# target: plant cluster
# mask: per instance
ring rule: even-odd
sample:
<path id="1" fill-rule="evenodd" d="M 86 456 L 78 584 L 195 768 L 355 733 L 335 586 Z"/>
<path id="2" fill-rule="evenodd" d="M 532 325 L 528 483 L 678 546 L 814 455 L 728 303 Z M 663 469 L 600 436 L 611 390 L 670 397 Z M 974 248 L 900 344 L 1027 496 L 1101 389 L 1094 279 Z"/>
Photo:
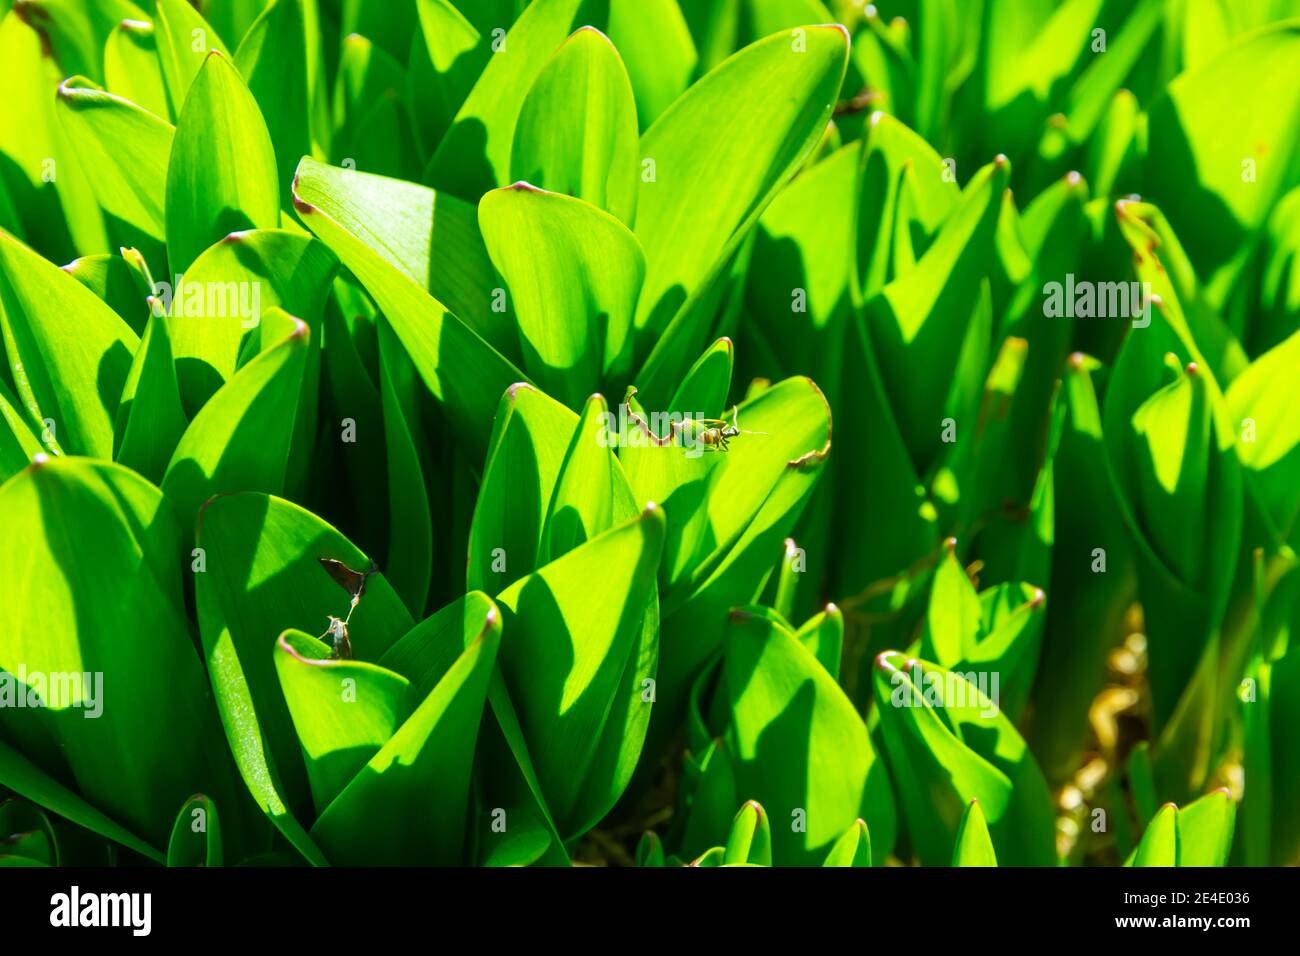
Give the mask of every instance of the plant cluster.
<path id="1" fill-rule="evenodd" d="M 488 0 L 0 0 L 0 582 L 0 864 L 733 865 L 1264 865 L 1300 860 L 1300 360 L 1300 2 L 1288 0 Z"/>

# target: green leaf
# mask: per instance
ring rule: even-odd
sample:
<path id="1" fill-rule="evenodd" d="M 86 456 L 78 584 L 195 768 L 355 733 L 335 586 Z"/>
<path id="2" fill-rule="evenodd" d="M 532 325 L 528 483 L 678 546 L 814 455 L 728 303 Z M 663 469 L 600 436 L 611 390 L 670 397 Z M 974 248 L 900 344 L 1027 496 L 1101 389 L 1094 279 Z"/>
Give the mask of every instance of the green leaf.
<path id="1" fill-rule="evenodd" d="M 642 137 L 641 156 L 654 162 L 654 177 L 642 176 L 634 231 L 647 252 L 645 288 L 638 306 L 636 325 L 647 341 L 665 330 L 672 319 L 726 261 L 781 186 L 787 181 L 821 136 L 845 73 L 848 54 L 848 33 L 842 26 L 807 27 L 801 41 L 790 33 L 772 36 L 744 49 L 687 90 Z"/>
<path id="2" fill-rule="evenodd" d="M 277 228 L 280 223 L 280 192 L 276 170 L 276 159 L 269 133 L 254 98 L 230 59 L 216 50 L 204 61 L 180 113 L 167 169 L 166 192 L 166 233 L 169 263 L 173 274 L 184 274 L 205 249 L 232 232 L 253 228 Z"/>
<path id="3" fill-rule="evenodd" d="M 581 22 L 588 0 L 540 0 L 529 5 L 504 37 L 493 36 L 492 56 L 457 113 L 456 118 L 441 141 L 425 173 L 424 181 L 438 190 L 445 190 L 473 203 L 486 192 L 507 182 L 515 126 L 527 94 L 557 47 Z"/>
<path id="4" fill-rule="evenodd" d="M 115 424 L 115 459 L 153 482 L 161 483 L 167 467 L 188 424 L 181 402 L 167 320 L 158 314 L 149 320 L 122 393 Z"/>
<path id="5" fill-rule="evenodd" d="M 247 336 L 277 307 L 300 318 L 316 331 L 337 263 L 323 244 L 297 232 L 269 229 L 231 233 L 204 251 L 176 283 L 158 284 L 168 321 L 184 408 L 192 417 L 236 371 Z"/>
<path id="6" fill-rule="evenodd" d="M 871 838 L 865 821 L 858 819 L 845 831 L 832 847 L 823 864 L 824 867 L 870 867 L 872 863 Z"/>
<path id="7" fill-rule="evenodd" d="M 334 130 L 331 138 L 332 154 L 338 161 L 382 175 L 416 178 L 421 167 L 410 116 L 403 97 L 409 85 L 412 97 L 423 78 L 408 77 L 400 65 L 385 51 L 363 36 L 352 34 L 344 40 L 334 96 Z"/>
<path id="8" fill-rule="evenodd" d="M 997 859 L 988 829 L 987 823 L 976 799 L 972 799 L 960 823 L 955 842 L 952 865 L 960 867 L 997 867 Z"/>
<path id="9" fill-rule="evenodd" d="M 763 866 L 772 866 L 772 845 L 771 830 L 767 815 L 760 803 L 751 800 L 743 806 L 736 816 L 725 848 L 725 865 L 749 864 Z"/>
<path id="10" fill-rule="evenodd" d="M 890 651 L 876 657 L 873 684 L 891 772 L 913 846 L 923 865 L 941 866 L 951 862 L 961 821 L 971 800 L 978 799 L 1000 864 L 1011 866 L 1055 866 L 1054 811 L 1049 791 L 1037 764 L 1015 728 L 990 699 L 963 675 Z"/>
<path id="11" fill-rule="evenodd" d="M 262 494 L 234 494 L 215 498 L 203 508 L 196 536 L 202 562 L 195 584 L 199 627 L 212 685 L 231 750 L 245 783 L 259 805 L 299 852 L 315 864 L 325 860 L 298 820 L 311 819 L 309 786 L 298 740 L 275 670 L 272 653 L 278 635 L 289 629 L 324 629 L 329 615 L 345 616 L 349 597 L 319 566 L 318 558 L 333 558 L 356 570 L 366 568 L 371 560 L 325 522 L 294 504 Z M 411 617 L 381 573 L 368 577 L 365 596 L 350 617 L 349 632 L 355 655 L 361 660 L 378 660 L 412 625 Z"/>
<path id="12" fill-rule="evenodd" d="M 1283 65 L 1295 59 L 1300 48 L 1300 25 L 1291 20 L 1242 38 L 1208 62 L 1175 78 L 1149 109 L 1149 145 L 1144 166 L 1147 192 L 1161 195 L 1162 206 L 1197 269 L 1209 285 L 1211 301 L 1222 306 L 1252 247 L 1251 237 L 1260 229 L 1277 200 L 1300 180 L 1300 156 L 1292 128 L 1300 109 L 1300 77 Z M 1252 179 L 1243 186 L 1247 160 L 1251 165 Z"/>
<path id="13" fill-rule="evenodd" d="M 203 794 L 197 794 L 186 801 L 178 813 L 168 842 L 166 860 L 168 867 L 218 867 L 223 865 L 223 851 L 220 821 L 215 803 Z"/>
<path id="14" fill-rule="evenodd" d="M 0 156 L 4 156 L 3 177 L 8 194 L 21 222 L 25 241 L 57 261 L 66 261 L 82 253 L 109 249 L 105 220 L 76 148 L 58 122 L 55 89 L 66 76 L 50 53 L 48 42 L 13 9 L 0 19 L 0 59 L 8 68 L 5 109 L 0 114 Z"/>
<path id="15" fill-rule="evenodd" d="M 553 192 L 583 199 L 629 225 L 634 221 L 638 190 L 639 148 L 634 93 L 619 53 L 606 37 L 593 27 L 582 27 L 559 48 L 536 79 L 523 104 L 515 129 L 510 164 L 510 178 Z"/>
<path id="16" fill-rule="evenodd" d="M 381 392 L 389 490 L 389 525 L 388 572 L 394 586 L 415 616 L 422 612 L 428 595 L 433 561 L 433 530 L 424 473 L 420 458 L 420 433 L 418 415 L 419 384 L 414 369 L 387 322 L 381 320 L 379 327 Z"/>
<path id="17" fill-rule="evenodd" d="M 58 94 L 59 116 L 66 130 L 94 171 L 91 181 L 100 204 L 108 214 L 137 229 L 161 246 L 165 239 L 164 202 L 167 185 L 167 169 L 175 132 L 172 126 L 134 103 L 99 89 L 83 77 L 73 77 L 60 84 Z"/>
<path id="18" fill-rule="evenodd" d="M 126 250 L 123 255 L 100 254 L 82 257 L 64 266 L 63 270 L 71 275 L 117 313 L 137 335 L 143 335 L 150 311 L 147 299 L 153 291 L 144 275 L 123 256 L 132 254 L 139 255 L 136 250 Z"/>
<path id="19" fill-rule="evenodd" d="M 484 440 L 501 394 L 512 384 L 526 380 L 524 375 L 466 324 L 403 272 L 397 265 L 356 234 L 354 224 L 335 219 L 329 210 L 335 205 L 309 178 L 314 164 L 305 159 L 296 178 L 295 207 L 307 226 L 336 253 L 342 263 L 358 278 L 387 317 L 431 392 L 447 409 L 453 430 L 474 460 L 480 460 L 485 449 Z"/>
<path id="20" fill-rule="evenodd" d="M 0 379 L 0 419 L 4 419 L 0 427 L 0 485 L 30 464 L 35 455 L 43 453 L 43 446 L 23 413 L 21 405 Z"/>
<path id="21" fill-rule="evenodd" d="M 158 34 L 152 22 L 127 19 L 120 21 L 107 38 L 104 51 L 105 88 L 111 93 L 138 105 L 162 120 L 170 121 L 173 117 L 170 107 L 158 51 Z"/>
<path id="22" fill-rule="evenodd" d="M 164 854 L 106 815 L 73 790 L 68 789 L 4 742 L 0 740 L 0 777 L 8 788 L 40 806 L 45 807 L 84 828 L 114 841 L 156 862 L 163 862 Z"/>
<path id="23" fill-rule="evenodd" d="M 202 505 L 215 494 L 254 491 L 282 494 L 289 477 L 290 450 L 311 337 L 307 324 L 276 310 L 268 316 L 268 321 L 277 314 L 290 331 L 279 338 L 275 346 L 257 356 L 214 395 L 189 424 L 168 465 L 161 487 L 187 524 L 195 519 Z"/>
<path id="24" fill-rule="evenodd" d="M 414 704 L 408 679 L 383 667 L 365 661 L 331 659 L 331 648 L 320 640 L 295 629 L 282 633 L 275 646 L 274 661 L 281 688 L 302 749 L 316 811 L 321 814 L 368 761 L 384 746 L 410 714 Z"/>
<path id="25" fill-rule="evenodd" d="M 1300 330 L 1258 358 L 1228 387 L 1226 398 L 1231 420 L 1242 424 L 1243 438 L 1234 446 L 1245 468 L 1247 485 L 1261 498 L 1274 525 L 1283 538 L 1288 536 L 1300 517 L 1300 498 L 1294 493 L 1300 478 L 1300 402 L 1290 384 L 1300 363 Z M 1249 427 L 1249 441 L 1243 430 Z"/>
<path id="26" fill-rule="evenodd" d="M 227 49 L 216 32 L 187 0 L 156 0 L 157 11 L 156 20 L 158 56 L 170 106 L 171 117 L 180 117 L 191 87 L 200 73 L 210 52 L 227 53 Z"/>
<path id="27" fill-rule="evenodd" d="M 512 362 L 519 351 L 518 332 L 510 316 L 495 307 L 499 282 L 479 229 L 477 207 L 446 193 L 438 193 L 417 184 L 326 166 L 304 158 L 295 180 L 295 196 L 327 215 L 361 243 L 426 290 Z"/>
<path id="28" fill-rule="evenodd" d="M 165 844 L 176 806 L 197 789 L 234 799 L 201 664 L 190 637 L 177 559 L 182 531 L 158 490 L 124 467 L 77 458 L 41 459 L 0 488 L 0 506 L 9 532 L 0 543 L 0 566 L 15 584 L 13 609 L 0 640 L 0 669 L 11 675 L 29 700 L 33 692 L 48 705 L 38 710 L 0 708 L 0 720 L 7 740 L 50 776 L 74 785 L 93 805 L 158 848 Z M 60 685 L 53 678 L 73 673 L 81 679 Z M 103 692 L 129 702 L 130 706 L 112 706 Z M 123 635 L 128 635 L 134 653 L 121 654 Z"/>
<path id="29" fill-rule="evenodd" d="M 932 245 L 914 267 L 896 279 L 866 304 L 866 321 L 882 382 L 893 404 L 901 432 L 919 472 L 925 473 L 942 450 L 941 425 L 947 411 L 955 411 L 958 423 L 965 418 L 961 390 L 984 385 L 962 380 L 960 370 L 967 342 L 976 341 L 981 322 L 972 320 L 971 313 L 988 266 L 1004 190 L 1011 172 L 1004 157 L 977 172 Z"/>
<path id="30" fill-rule="evenodd" d="M 865 725 L 842 690 L 788 628 L 772 620 L 740 610 L 734 613 L 728 627 L 723 662 L 723 684 L 730 709 L 728 735 L 736 754 L 735 775 L 739 792 L 748 793 L 782 821 L 772 832 L 773 857 L 780 865 L 811 865 L 824 860 L 832 845 L 858 817 L 866 820 L 876 838 L 872 847 L 878 864 L 893 847 L 896 823 L 895 810 L 884 768 L 877 759 Z"/>
<path id="31" fill-rule="evenodd" d="M 31 422 L 51 433 L 54 448 L 106 459 L 111 458 L 113 447 L 113 420 L 139 339 L 126 323 L 96 296 L 70 276 L 9 235 L 0 232 L 0 329 L 12 379 Z M 72 314 L 79 318 L 75 324 L 65 321 Z M 54 422 L 52 430 L 44 419 Z"/>
<path id="32" fill-rule="evenodd" d="M 1177 830 L 1177 807 L 1172 804 L 1165 804 L 1148 825 L 1139 844 L 1127 864 L 1138 867 L 1170 867 L 1177 866 L 1178 835 Z"/>
<path id="33" fill-rule="evenodd" d="M 574 414 L 542 392 L 524 384 L 510 387 L 501 399 L 489 445 L 489 451 L 469 533 L 467 587 L 495 593 L 541 566 L 538 562 L 547 514 L 569 445 L 579 421 Z"/>
<path id="34" fill-rule="evenodd" d="M 464 824 L 469 804 L 472 765 L 489 683 L 501 641 L 501 625 L 494 617 L 487 628 L 472 640 L 446 674 L 387 743 L 365 765 L 317 821 L 311 832 L 332 862 L 339 864 L 422 864 L 449 865 L 462 863 L 466 836 Z M 436 812 L 430 812 L 430 794 L 436 795 Z"/>
<path id="35" fill-rule="evenodd" d="M 825 609 L 808 620 L 795 633 L 797 638 L 818 660 L 834 680 L 839 679 L 844 640 L 844 621 L 843 614 L 835 604 L 827 604 Z"/>
<path id="36" fill-rule="evenodd" d="M 665 866 L 665 856 L 662 844 L 657 834 L 652 831 L 647 831 L 638 843 L 635 859 L 637 867 L 661 868 Z"/>
<path id="37" fill-rule="evenodd" d="M 311 152 L 308 112 L 304 105 L 308 102 L 308 57 L 303 5 L 312 0 L 271 0 L 244 35 L 234 56 L 234 62 L 256 101 L 269 131 L 277 168 L 277 196 L 284 195 L 300 159 Z"/>
<path id="38" fill-rule="evenodd" d="M 674 0 L 611 0 L 607 32 L 617 48 L 627 68 L 635 98 L 640 129 L 647 128 L 685 91 L 694 75 L 698 60 L 696 49 L 679 3 Z"/>
<path id="39" fill-rule="evenodd" d="M 432 151 L 443 137 L 491 55 L 491 45 L 483 40 L 476 28 L 449 0 L 416 0 L 421 32 L 412 50 L 411 85 L 413 96 L 418 94 L 416 115 L 426 153 Z"/>
<path id="40" fill-rule="evenodd" d="M 589 399 L 575 428 L 549 502 L 537 552 L 539 565 L 556 559 L 606 531 L 635 517 L 637 504 L 618 458 L 613 453 L 614 442 L 608 424 L 611 417 L 603 397 L 595 395 Z"/>
<path id="41" fill-rule="evenodd" d="M 636 518 L 597 537 L 510 586 L 496 598 L 504 614 L 505 639 L 499 663 L 549 807 L 561 835 L 567 839 L 582 833 L 605 815 L 626 788 L 640 753 L 651 709 L 644 682 L 654 676 L 657 653 L 657 607 L 654 576 L 663 541 L 664 520 L 660 509 L 650 506 Z M 604 592 L 599 602 L 590 599 L 591 581 L 601 581 Z"/>
<path id="42" fill-rule="evenodd" d="M 1232 838 L 1235 815 L 1235 804 L 1225 788 L 1205 795 L 1180 809 L 1171 803 L 1161 807 L 1147 827 L 1139 844 L 1124 865 L 1137 867 L 1221 867 L 1226 865 Z"/>
<path id="43" fill-rule="evenodd" d="M 604 378 L 624 375 L 631 369 L 631 321 L 645 272 L 643 253 L 634 235 L 616 219 L 584 201 L 520 184 L 486 194 L 479 206 L 480 225 L 491 257 L 510 288 L 527 370 L 543 389 L 574 409 Z M 568 317 L 563 323 L 553 320 L 556 314 Z"/>

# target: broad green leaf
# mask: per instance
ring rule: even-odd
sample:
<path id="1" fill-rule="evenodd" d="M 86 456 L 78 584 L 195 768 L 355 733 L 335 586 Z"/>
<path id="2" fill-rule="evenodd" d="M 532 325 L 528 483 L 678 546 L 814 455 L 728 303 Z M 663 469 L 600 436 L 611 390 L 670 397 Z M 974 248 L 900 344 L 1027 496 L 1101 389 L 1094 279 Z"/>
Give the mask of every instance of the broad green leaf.
<path id="1" fill-rule="evenodd" d="M 196 536 L 203 571 L 196 573 L 196 596 L 200 634 L 217 703 L 232 753 L 246 784 L 263 811 L 305 857 L 317 865 L 325 861 L 300 822 L 312 819 L 309 786 L 298 740 L 274 668 L 272 652 L 278 635 L 291 628 L 317 633 L 326 627 L 328 615 L 346 616 L 349 596 L 321 569 L 318 558 L 333 558 L 354 569 L 366 569 L 370 559 L 322 520 L 293 504 L 260 493 L 218 496 L 203 508 Z M 358 660 L 376 660 L 413 625 L 409 614 L 381 573 L 367 579 L 366 594 L 349 619 L 350 640 Z"/>
<path id="2" fill-rule="evenodd" d="M 976 799 L 972 799 L 964 814 L 958 830 L 954 848 L 952 865 L 960 867 L 990 867 L 997 866 L 997 859 L 988 829 L 987 823 Z"/>
<path id="3" fill-rule="evenodd" d="M 0 61 L 6 64 L 5 108 L 0 114 L 0 178 L 21 223 L 24 240 L 55 261 L 67 261 L 81 254 L 106 251 L 109 247 L 105 221 L 75 144 L 70 141 L 57 118 L 56 89 L 66 76 L 49 52 L 48 42 L 13 9 L 0 18 Z"/>
<path id="4" fill-rule="evenodd" d="M 31 423 L 50 433 L 50 440 L 66 452 L 108 459 L 112 457 L 114 416 L 139 340 L 123 320 L 82 284 L 12 237 L 0 231 L 0 327 L 10 376 Z M 66 316 L 78 316 L 76 324 L 66 321 Z"/>
<path id="5" fill-rule="evenodd" d="M 167 322 L 160 314 L 150 318 L 124 387 L 116 417 L 114 459 L 154 482 L 161 483 L 167 467 L 188 424 L 182 405 Z"/>
<path id="6" fill-rule="evenodd" d="M 506 357 L 514 360 L 519 350 L 518 332 L 510 315 L 498 308 L 499 281 L 480 232 L 476 207 L 449 194 L 437 192 L 415 184 L 327 166 L 304 159 L 295 181 L 295 196 L 324 213 L 363 244 L 423 288 Z"/>
<path id="7" fill-rule="evenodd" d="M 821 137 L 844 75 L 848 52 L 848 32 L 841 26 L 807 27 L 801 35 L 781 34 L 764 39 L 740 52 L 688 89 L 642 136 L 643 172 L 634 231 L 647 252 L 645 288 L 638 306 L 636 326 L 647 340 L 664 331 L 672 319 L 729 257 L 771 199 Z M 653 176 L 645 174 L 644 160 L 653 161 Z"/>
<path id="8" fill-rule="evenodd" d="M 177 815 L 167 846 L 166 862 L 168 867 L 220 867 L 224 863 L 221 827 L 216 804 L 204 794 L 197 794 L 185 802 Z"/>
<path id="9" fill-rule="evenodd" d="M 105 253 L 82 257 L 64 266 L 63 270 L 75 278 L 117 313 L 138 336 L 143 334 L 150 311 L 147 299 L 153 290 L 148 286 L 146 277 L 122 256 Z M 128 250 L 124 253 L 128 255 L 134 250 Z"/>
<path id="10" fill-rule="evenodd" d="M 492 36 L 493 53 L 439 145 L 424 176 L 425 183 L 442 190 L 474 203 L 487 191 L 507 183 L 515 125 L 527 94 L 557 48 L 581 23 L 590 5 L 588 0 L 539 0 L 530 4 L 505 36 Z"/>
<path id="11" fill-rule="evenodd" d="M 644 681 L 654 677 L 657 653 L 657 611 L 655 571 L 663 541 L 664 520 L 660 509 L 649 505 L 638 517 L 599 536 L 510 586 L 495 598 L 504 615 L 505 638 L 499 664 L 559 833 L 567 839 L 583 832 L 606 814 L 626 787 L 639 756 L 651 708 Z M 605 592 L 598 603 L 589 597 L 592 580 L 601 580 Z"/>
<path id="12" fill-rule="evenodd" d="M 277 171 L 277 195 L 287 200 L 288 185 L 301 158 L 311 152 L 308 110 L 304 107 L 308 100 L 308 57 L 303 6 L 308 0 L 271 0 L 243 37 L 234 55 L 234 62 L 257 103 L 270 135 Z"/>
<path id="13" fill-rule="evenodd" d="M 157 9 L 155 22 L 158 56 L 170 106 L 171 117 L 180 117 L 188 95 L 210 52 L 229 53 L 219 35 L 187 0 L 156 0 Z"/>
<path id="14" fill-rule="evenodd" d="M 105 87 L 110 93 L 136 104 L 160 119 L 170 122 L 173 117 L 169 104 L 166 85 L 158 52 L 158 35 L 153 22 L 127 19 L 120 22 L 107 38 L 104 51 L 104 65 Z"/>
<path id="15" fill-rule="evenodd" d="M 622 376 L 631 369 L 631 320 L 646 268 L 637 238 L 614 217 L 581 200 L 520 184 L 486 194 L 479 206 L 480 225 L 492 260 L 510 288 L 526 368 L 542 388 L 574 409 L 605 377 Z"/>
<path id="16" fill-rule="evenodd" d="M 959 825 L 971 800 L 979 799 L 1000 864 L 1012 866 L 1055 866 L 1054 810 L 1043 775 L 1016 729 L 989 697 L 960 674 L 889 651 L 876 658 L 873 683 L 890 769 L 914 849 L 924 865 L 946 865 L 952 860 Z"/>
<path id="17" fill-rule="evenodd" d="M 1300 180 L 1297 140 L 1292 133 L 1296 117 L 1300 115 L 1300 77 L 1286 66 L 1300 52 L 1300 24 L 1291 21 L 1245 36 L 1210 61 L 1175 78 L 1149 109 L 1149 145 L 1144 167 L 1147 194 L 1157 197 L 1198 271 L 1209 285 L 1211 301 L 1222 306 L 1250 251 L 1252 238 L 1278 199 Z"/>
<path id="18" fill-rule="evenodd" d="M 424 699 L 450 669 L 465 648 L 478 636 L 494 626 L 500 615 L 494 603 L 482 591 L 472 591 L 435 614 L 419 622 L 388 648 L 378 662 L 380 666 L 396 673 L 409 680 L 413 697 L 416 701 Z"/>
<path id="19" fill-rule="evenodd" d="M 416 373 L 386 321 L 381 321 L 379 328 L 381 392 L 387 460 L 390 517 L 387 562 L 389 578 L 415 617 L 422 613 L 428 594 L 433 562 L 433 538 L 432 523 L 419 443 L 421 438 Z"/>
<path id="20" fill-rule="evenodd" d="M 1137 867 L 1221 867 L 1226 865 L 1231 844 L 1235 817 L 1235 803 L 1225 789 L 1205 795 L 1180 809 L 1171 803 L 1161 807 L 1147 827 L 1139 844 L 1124 865 Z"/>
<path id="21" fill-rule="evenodd" d="M 1128 861 L 1128 865 L 1139 867 L 1170 867 L 1177 866 L 1177 807 L 1172 804 L 1165 804 L 1148 825 L 1138 846 Z"/>
<path id="22" fill-rule="evenodd" d="M 466 587 L 496 593 L 551 560 L 549 555 L 538 564 L 546 518 L 568 449 L 580 421 L 573 413 L 542 392 L 524 384 L 510 387 L 501 399 L 489 446 L 487 461 L 470 528 Z"/>
<path id="23" fill-rule="evenodd" d="M 103 76 L 103 55 L 107 38 L 122 20 L 143 20 L 146 12 L 129 0 L 25 0 L 19 9 L 25 19 L 40 31 L 51 58 L 57 61 L 67 74 L 82 74 L 99 79 Z"/>
<path id="24" fill-rule="evenodd" d="M 695 71 L 699 57 L 678 0 L 611 0 L 607 31 L 626 66 L 631 82 L 641 129 L 647 128 L 686 90 Z"/>
<path id="25" fill-rule="evenodd" d="M 979 598 L 956 554 L 956 538 L 945 541 L 945 554 L 934 574 L 930 601 L 920 647 L 921 656 L 945 667 L 955 667 L 978 643 L 982 630 L 982 616 Z"/>
<path id="26" fill-rule="evenodd" d="M 501 641 L 501 627 L 496 621 L 472 640 L 441 680 L 379 752 L 375 754 L 320 817 L 310 832 L 332 862 L 340 864 L 421 864 L 449 865 L 463 863 L 466 834 L 464 825 L 470 801 L 471 774 L 479 727 L 487 700 L 487 691 Z M 437 812 L 430 812 L 431 794 L 436 803 Z"/>
<path id="27" fill-rule="evenodd" d="M 85 159 L 91 163 L 94 173 L 91 180 L 100 204 L 108 214 L 140 230 L 160 246 L 165 241 L 164 201 L 167 185 L 167 169 L 175 131 L 171 125 L 130 101 L 103 91 L 82 77 L 73 77 L 59 85 L 59 117 Z"/>
<path id="28" fill-rule="evenodd" d="M 296 182 L 295 207 L 307 226 L 338 255 L 341 262 L 359 279 L 387 317 L 434 397 L 446 407 L 453 428 L 464 448 L 477 462 L 485 450 L 484 439 L 501 395 L 511 385 L 525 380 L 525 376 L 478 334 L 392 261 L 357 235 L 355 223 L 336 220 L 329 210 L 335 204 L 305 175 L 313 170 L 310 161 L 303 161 Z"/>
<path id="29" fill-rule="evenodd" d="M 1177 814 L 1178 846 L 1178 866 L 1219 867 L 1227 865 L 1234 829 L 1236 804 L 1226 788 L 1205 795 L 1179 810 Z"/>
<path id="30" fill-rule="evenodd" d="M 933 243 L 913 269 L 893 281 L 866 304 L 866 324 L 878 361 L 881 380 L 891 399 L 900 429 L 919 472 L 926 472 L 942 448 L 941 424 L 952 400 L 972 384 L 961 380 L 960 368 L 966 343 L 976 339 L 980 324 L 970 316 L 987 269 L 1002 198 L 1011 170 L 1003 157 L 976 174 Z"/>
<path id="31" fill-rule="evenodd" d="M 225 55 L 215 51 L 205 59 L 180 112 L 167 168 L 166 191 L 166 233 L 169 263 L 173 274 L 185 273 L 204 250 L 233 231 L 280 226 L 280 196 L 275 155 L 269 133 L 256 101 L 235 67 Z"/>
<path id="32" fill-rule="evenodd" d="M 638 505 L 615 452 L 613 434 L 608 427 L 611 416 L 603 397 L 595 395 L 589 399 L 577 424 L 556 479 L 539 541 L 537 563 L 541 565 L 558 558 L 602 533 L 635 517 Z"/>
<path id="33" fill-rule="evenodd" d="M 183 403 L 188 414 L 195 415 L 220 387 L 235 375 L 246 339 L 276 307 L 303 319 L 314 331 L 320 329 L 320 318 L 337 263 L 323 244 L 297 232 L 275 229 L 257 229 L 231 233 L 203 251 L 176 283 L 158 284 L 172 342 Z"/>
<path id="34" fill-rule="evenodd" d="M 883 764 L 878 761 L 863 721 L 841 689 L 788 628 L 742 610 L 732 615 L 725 642 L 723 684 L 730 708 L 728 736 L 735 748 L 738 792 L 749 793 L 781 822 L 771 831 L 773 859 L 780 865 L 810 865 L 821 862 L 844 831 L 858 818 L 865 819 L 875 836 L 873 851 L 879 863 L 892 848 L 896 829 L 895 808 Z"/>
<path id="35" fill-rule="evenodd" d="M 845 624 L 842 612 L 833 604 L 827 604 L 824 610 L 815 615 L 798 628 L 795 634 L 800 641 L 818 660 L 832 678 L 838 680 L 843 652 Z"/>
<path id="36" fill-rule="evenodd" d="M 0 567 L 15 581 L 14 606 L 0 642 L 0 669 L 14 676 L 29 700 L 33 692 L 48 706 L 38 711 L 0 708 L 6 739 L 49 775 L 70 784 L 105 814 L 121 822 L 158 849 L 165 845 L 177 805 L 197 789 L 234 799 L 201 662 L 195 652 L 185 614 L 180 565 L 181 529 L 158 490 L 124 467 L 77 458 L 39 459 L 0 489 L 0 504 L 9 532 L 0 543 Z M 129 635 L 133 653 L 122 654 L 123 635 Z M 130 701 L 130 706 L 112 706 L 111 695 Z M 73 674 L 80 679 L 55 683 L 55 676 Z"/>
<path id="37" fill-rule="evenodd" d="M 583 199 L 629 225 L 634 222 L 639 178 L 639 149 L 636 110 L 632 88 L 619 53 L 605 36 L 593 27 L 584 27 L 571 36 L 557 51 L 539 75 L 522 106 L 515 130 L 510 163 L 510 178 L 553 192 Z"/>
<path id="38" fill-rule="evenodd" d="M 413 89 L 418 81 L 415 77 L 408 78 L 404 70 L 389 54 L 365 37 L 354 34 L 345 39 L 334 94 L 334 130 L 331 139 L 332 154 L 337 162 L 375 174 L 414 179 L 421 168 L 409 113 L 403 98 L 409 84 Z"/>
<path id="39" fill-rule="evenodd" d="M 491 55 L 491 45 L 450 0 L 416 0 L 421 32 L 412 47 L 411 88 L 417 107 L 415 113 L 426 154 L 433 151 L 440 142 Z"/>
<path id="40" fill-rule="evenodd" d="M 1300 497 L 1294 492 L 1300 480 L 1300 405 L 1293 385 L 1296 369 L 1300 367 L 1300 331 L 1256 359 L 1228 388 L 1226 398 L 1231 420 L 1240 424 L 1242 435 L 1235 448 L 1246 470 L 1246 482 L 1262 499 L 1277 530 L 1285 538 L 1295 526 L 1300 510 Z"/>
<path id="41" fill-rule="evenodd" d="M 274 650 L 275 668 L 302 750 L 317 812 L 323 812 L 367 762 L 389 740 L 413 710 L 410 682 L 404 677 L 378 665 L 360 660 L 334 660 L 327 644 L 300 631 L 290 630 L 280 635 Z"/>
<path id="42" fill-rule="evenodd" d="M 768 434 L 740 435 L 725 454 L 704 453 L 711 462 L 702 491 L 685 487 L 680 498 L 657 499 L 643 489 L 629 464 L 628 474 L 639 500 L 663 500 L 670 522 L 664 569 L 675 567 L 669 560 L 681 562 L 669 585 L 661 582 L 665 613 L 662 639 L 665 649 L 658 690 L 669 723 L 680 714 L 690 682 L 700 666 L 719 649 L 731 609 L 758 601 L 782 548 L 820 478 L 829 449 L 830 421 L 824 398 L 809 379 L 792 378 L 769 388 L 739 407 L 741 428 Z M 685 455 L 681 448 L 649 448 L 643 452 Z M 676 526 L 673 506 L 689 516 Z"/>
<path id="43" fill-rule="evenodd" d="M 292 319 L 292 331 L 244 367 L 205 404 L 187 427 L 167 467 L 161 487 L 187 525 L 196 519 L 203 504 L 217 493 L 250 492 L 283 493 L 290 473 L 290 451 L 310 342 L 310 329 L 302 320 Z"/>

